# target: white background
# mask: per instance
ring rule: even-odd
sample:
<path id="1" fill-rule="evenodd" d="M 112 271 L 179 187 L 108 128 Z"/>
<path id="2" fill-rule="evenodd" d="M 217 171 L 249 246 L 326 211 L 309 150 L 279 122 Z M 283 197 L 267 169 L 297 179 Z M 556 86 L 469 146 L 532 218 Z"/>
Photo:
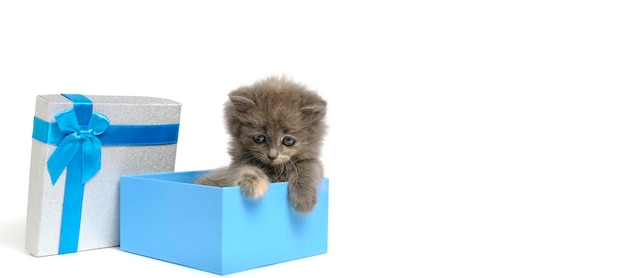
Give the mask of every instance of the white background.
<path id="1" fill-rule="evenodd" d="M 2 107 L 0 118 L 3 180 L 0 186 L 0 277 L 125 277 L 136 276 L 210 277 L 214 274 L 121 252 L 113 248 L 36 259 L 24 251 L 24 236 L 32 123 L 36 95 L 66 93 L 157 96 L 183 103 L 176 171 L 211 169 L 228 163 L 221 107 L 229 91 L 271 74 L 285 74 L 317 90 L 328 100 L 330 129 L 322 155 L 331 184 L 328 254 L 237 273 L 231 277 L 433 277 L 626 277 L 626 7 L 623 1 L 363 1 L 135 1 L 121 1 L 0 1 L 0 88 Z"/>

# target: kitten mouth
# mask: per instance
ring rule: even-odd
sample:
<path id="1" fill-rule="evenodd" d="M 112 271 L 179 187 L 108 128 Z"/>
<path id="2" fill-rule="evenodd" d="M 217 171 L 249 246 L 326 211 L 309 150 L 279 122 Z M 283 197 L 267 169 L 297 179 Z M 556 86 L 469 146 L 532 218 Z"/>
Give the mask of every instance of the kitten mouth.
<path id="1" fill-rule="evenodd" d="M 279 165 L 284 163 L 278 159 L 268 159 L 267 162 L 267 164 L 274 166 Z"/>
<path id="2" fill-rule="evenodd" d="M 268 158 L 266 161 L 267 164 L 273 166 L 277 166 L 285 164 L 288 160 L 289 159 L 284 159 L 280 157 L 279 157 L 272 159 Z"/>

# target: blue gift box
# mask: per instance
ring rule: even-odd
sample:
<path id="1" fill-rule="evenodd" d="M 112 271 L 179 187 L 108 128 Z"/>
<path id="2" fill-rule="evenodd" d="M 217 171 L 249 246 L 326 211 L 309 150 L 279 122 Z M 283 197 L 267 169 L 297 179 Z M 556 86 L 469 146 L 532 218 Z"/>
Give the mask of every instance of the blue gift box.
<path id="1" fill-rule="evenodd" d="M 152 174 L 122 176 L 120 183 L 120 250 L 158 259 L 222 275 L 310 256 L 327 253 L 328 209 L 328 179 L 323 178 L 318 189 L 318 203 L 311 213 L 303 215 L 296 212 L 288 202 L 288 187 L 286 182 L 271 184 L 265 195 L 256 200 L 243 197 L 239 186 L 225 187 L 208 186 L 193 184 L 196 179 L 207 171 L 189 171 Z"/>

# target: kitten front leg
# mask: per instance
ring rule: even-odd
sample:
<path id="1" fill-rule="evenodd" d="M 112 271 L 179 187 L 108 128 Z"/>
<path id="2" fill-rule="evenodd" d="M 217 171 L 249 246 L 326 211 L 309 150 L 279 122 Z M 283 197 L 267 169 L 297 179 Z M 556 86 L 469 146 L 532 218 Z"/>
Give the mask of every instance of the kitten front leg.
<path id="1" fill-rule="evenodd" d="M 243 194 L 244 195 L 251 198 L 256 199 L 264 195 L 269 187 L 269 179 L 267 175 L 260 169 L 256 167 L 252 166 L 241 166 L 236 170 L 236 178 L 234 184 L 240 186 Z"/>
<path id="2" fill-rule="evenodd" d="M 230 178 L 229 169 L 226 167 L 221 167 L 223 168 L 216 169 L 208 173 L 203 175 L 196 180 L 195 183 L 204 185 L 219 186 L 229 186 L 233 185 L 229 183 Z"/>
<path id="3" fill-rule="evenodd" d="M 317 188 L 323 176 L 323 169 L 320 160 L 308 160 L 299 162 L 296 167 L 297 167 L 296 175 L 291 175 L 289 178 L 289 200 L 294 209 L 299 212 L 305 214 L 312 211 L 317 202 Z"/>

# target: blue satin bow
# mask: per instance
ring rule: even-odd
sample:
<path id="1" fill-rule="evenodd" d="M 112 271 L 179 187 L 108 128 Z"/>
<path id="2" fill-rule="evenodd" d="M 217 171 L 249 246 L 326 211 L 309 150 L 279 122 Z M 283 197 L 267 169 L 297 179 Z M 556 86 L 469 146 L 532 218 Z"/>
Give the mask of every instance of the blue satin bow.
<path id="1" fill-rule="evenodd" d="M 49 172 L 54 185 L 63 171 L 78 152 L 81 152 L 82 158 L 81 184 L 85 184 L 90 179 L 101 169 L 101 152 L 102 144 L 98 136 L 104 133 L 111 123 L 105 116 L 97 113 L 93 113 L 87 125 L 79 125 L 74 108 L 60 113 L 55 116 L 58 125 L 60 130 L 67 134 L 59 144 L 56 149 L 47 162 Z"/>

